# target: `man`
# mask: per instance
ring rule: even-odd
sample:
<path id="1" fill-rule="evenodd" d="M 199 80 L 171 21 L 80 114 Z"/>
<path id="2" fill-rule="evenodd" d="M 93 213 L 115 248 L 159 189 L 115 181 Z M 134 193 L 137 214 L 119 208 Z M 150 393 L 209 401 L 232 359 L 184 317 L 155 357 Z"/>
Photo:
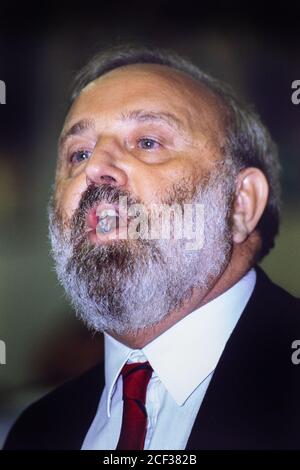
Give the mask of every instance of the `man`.
<path id="1" fill-rule="evenodd" d="M 77 77 L 71 103 L 60 138 L 55 191 L 49 207 L 50 236 L 58 277 L 78 314 L 89 327 L 105 334 L 105 363 L 44 397 L 25 411 L 11 431 L 4 447 L 8 449 L 275 449 L 299 448 L 299 411 L 300 371 L 291 360 L 293 341 L 300 336 L 299 301 L 272 283 L 257 265 L 273 246 L 279 223 L 279 167 L 275 145 L 256 114 L 238 100 L 230 89 L 181 58 L 166 52 L 125 48 L 95 57 Z M 169 219 L 169 236 L 159 231 L 166 219 L 167 208 L 173 209 Z"/>

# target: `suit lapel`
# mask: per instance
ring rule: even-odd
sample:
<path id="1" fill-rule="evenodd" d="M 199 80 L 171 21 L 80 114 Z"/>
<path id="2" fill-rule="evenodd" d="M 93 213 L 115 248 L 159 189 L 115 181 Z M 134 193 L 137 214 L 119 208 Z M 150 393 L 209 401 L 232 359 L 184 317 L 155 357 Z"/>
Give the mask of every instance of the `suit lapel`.
<path id="1" fill-rule="evenodd" d="M 278 288 L 271 283 L 262 271 L 258 267 L 256 287 L 225 348 L 215 371 L 204 399 L 197 416 L 186 449 L 220 449 L 271 448 L 275 439 L 274 432 L 282 418 L 278 414 L 282 391 L 276 370 L 283 369 L 286 361 L 290 362 L 290 345 L 280 333 L 280 324 L 274 311 L 280 307 L 276 301 L 276 293 Z M 274 352 L 279 348 L 281 352 L 274 357 Z M 272 334 L 270 335 L 270 321 L 274 321 L 271 327 Z M 283 348 L 278 343 L 278 337 Z"/>

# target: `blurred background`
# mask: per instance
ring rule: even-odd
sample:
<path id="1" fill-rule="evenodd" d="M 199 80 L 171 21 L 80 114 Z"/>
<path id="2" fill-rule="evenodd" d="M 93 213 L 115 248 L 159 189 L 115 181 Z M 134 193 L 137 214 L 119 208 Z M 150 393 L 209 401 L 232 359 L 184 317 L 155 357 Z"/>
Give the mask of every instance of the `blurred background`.
<path id="1" fill-rule="evenodd" d="M 47 205 L 53 181 L 56 158 L 56 143 L 63 122 L 70 85 L 73 75 L 93 53 L 106 47 L 126 42 L 170 48 L 191 59 L 206 71 L 228 82 L 247 99 L 254 104 L 279 146 L 283 172 L 282 178 L 284 207 L 281 232 L 274 250 L 262 264 L 274 280 L 295 295 L 300 295 L 300 252 L 299 248 L 300 226 L 299 210 L 300 192 L 300 105 L 296 106 L 291 103 L 291 82 L 300 78 L 300 18 L 298 10 L 292 5 L 269 8 L 248 3 L 239 9 L 228 1 L 222 5 L 184 4 L 150 1 L 115 2 L 84 5 L 41 2 L 33 7 L 26 1 L 19 7 L 13 2 L 2 0 L 0 8 L 0 79 L 6 82 L 6 104 L 0 106 L 0 339 L 6 343 L 6 365 L 0 365 L 0 448 L 9 427 L 21 410 L 33 400 L 65 380 L 76 375 L 103 358 L 102 335 L 91 335 L 74 317 L 57 282 L 50 257 L 47 236 Z"/>

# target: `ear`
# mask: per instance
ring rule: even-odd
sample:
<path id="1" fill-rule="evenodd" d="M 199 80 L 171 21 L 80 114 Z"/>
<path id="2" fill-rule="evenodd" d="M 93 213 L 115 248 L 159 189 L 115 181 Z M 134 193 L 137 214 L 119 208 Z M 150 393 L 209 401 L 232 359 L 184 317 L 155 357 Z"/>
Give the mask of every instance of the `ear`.
<path id="1" fill-rule="evenodd" d="M 243 243 L 254 230 L 260 219 L 266 206 L 269 192 L 269 186 L 266 178 L 263 172 L 257 168 L 253 167 L 249 167 L 238 173 L 236 192 L 233 211 L 233 222 L 232 231 L 233 241 L 236 243 Z"/>

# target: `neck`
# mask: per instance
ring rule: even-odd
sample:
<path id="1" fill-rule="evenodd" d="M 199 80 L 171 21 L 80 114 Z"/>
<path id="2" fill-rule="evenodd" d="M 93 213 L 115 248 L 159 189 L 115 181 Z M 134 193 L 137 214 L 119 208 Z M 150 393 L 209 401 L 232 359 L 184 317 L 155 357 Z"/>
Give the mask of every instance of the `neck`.
<path id="1" fill-rule="evenodd" d="M 208 289 L 204 292 L 199 288 L 194 288 L 191 296 L 188 301 L 184 302 L 180 308 L 169 313 L 165 318 L 155 325 L 126 334 L 120 335 L 110 331 L 108 333 L 117 340 L 133 349 L 140 349 L 153 340 L 186 316 L 193 311 L 216 298 L 227 290 L 240 280 L 249 270 L 252 266 L 253 262 L 253 252 L 249 247 L 249 243 L 246 245 L 234 245 L 231 257 L 229 262 L 220 276 L 216 279 L 212 281 Z"/>

